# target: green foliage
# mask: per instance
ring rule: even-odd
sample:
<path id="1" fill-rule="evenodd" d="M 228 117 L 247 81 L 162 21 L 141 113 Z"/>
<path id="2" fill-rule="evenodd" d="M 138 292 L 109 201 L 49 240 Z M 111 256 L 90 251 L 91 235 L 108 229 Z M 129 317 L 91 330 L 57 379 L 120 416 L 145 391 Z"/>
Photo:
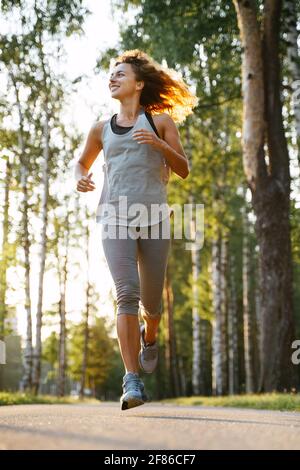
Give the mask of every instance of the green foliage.
<path id="1" fill-rule="evenodd" d="M 118 50 L 115 48 L 110 48 L 101 54 L 96 63 L 95 70 L 94 68 L 95 73 L 99 72 L 102 70 L 108 71 L 109 69 L 110 64 L 110 60 L 118 55 Z"/>
<path id="2" fill-rule="evenodd" d="M 129 26 L 124 20 L 121 30 L 122 41 L 121 45 L 122 49 L 130 49 L 138 47 L 146 50 L 158 60 L 167 59 L 169 66 L 174 67 L 178 65 L 191 67 L 196 55 L 196 46 L 201 43 L 210 44 L 209 55 L 216 65 L 215 72 L 220 66 L 222 61 L 225 68 L 232 74 L 234 62 L 239 59 L 237 53 L 234 61 L 233 53 L 240 46 L 231 39 L 238 34 L 235 11 L 232 3 L 218 0 L 212 1 L 204 0 L 200 2 L 193 0 L 182 2 L 178 1 L 162 2 L 158 0 L 147 0 L 142 2 L 126 2 L 129 4 L 140 7 L 135 16 L 135 23 Z M 222 82 L 227 81 L 227 92 L 233 87 L 229 77 L 222 76 Z M 123 8 L 123 2 L 114 2 L 116 8 Z M 229 55 L 232 60 L 227 60 Z"/>
<path id="3" fill-rule="evenodd" d="M 111 400 L 118 400 L 122 392 L 122 379 L 124 375 L 124 367 L 120 353 L 118 343 L 116 339 L 112 340 L 113 345 L 113 349 L 112 354 L 110 360 L 110 369 L 105 380 L 97 387 L 97 395 L 100 399 Z"/>
<path id="4" fill-rule="evenodd" d="M 109 374 L 112 369 L 115 349 L 114 341 L 109 335 L 108 329 L 104 318 L 96 318 L 94 324 L 89 327 L 89 334 L 88 353 L 87 364 L 86 385 L 89 387 L 100 386 L 104 384 Z M 71 377 L 75 380 L 80 380 L 81 376 L 83 355 L 84 335 L 84 322 L 71 326 L 70 331 L 69 354 L 69 369 Z"/>
<path id="5" fill-rule="evenodd" d="M 56 369 L 58 365 L 58 354 L 59 342 L 57 333 L 53 332 L 44 340 L 43 345 L 43 359 L 49 363 L 52 367 L 54 369 Z"/>
<path id="6" fill-rule="evenodd" d="M 34 11 L 34 15 L 32 15 L 32 7 L 24 0 L 1 0 L 1 8 L 3 13 L 12 13 L 18 9 L 20 9 L 23 24 L 27 23 L 30 13 L 36 21 L 36 30 L 46 29 L 52 35 L 60 33 L 69 36 L 75 33 L 82 33 L 82 24 L 86 16 L 90 14 L 90 11 L 82 5 L 82 0 L 74 0 L 66 2 L 65 0 L 58 0 L 36 1 L 33 9 Z"/>

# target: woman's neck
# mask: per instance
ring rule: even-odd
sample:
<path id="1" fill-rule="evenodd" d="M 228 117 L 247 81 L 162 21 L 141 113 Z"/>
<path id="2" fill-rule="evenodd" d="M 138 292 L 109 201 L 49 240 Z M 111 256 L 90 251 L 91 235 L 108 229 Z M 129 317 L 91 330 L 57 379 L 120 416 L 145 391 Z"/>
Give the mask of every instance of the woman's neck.
<path id="1" fill-rule="evenodd" d="M 119 113 L 117 115 L 118 120 L 122 122 L 134 122 L 137 118 L 140 112 L 143 108 L 139 103 L 137 106 L 130 104 L 129 106 L 123 105 L 121 104 Z"/>

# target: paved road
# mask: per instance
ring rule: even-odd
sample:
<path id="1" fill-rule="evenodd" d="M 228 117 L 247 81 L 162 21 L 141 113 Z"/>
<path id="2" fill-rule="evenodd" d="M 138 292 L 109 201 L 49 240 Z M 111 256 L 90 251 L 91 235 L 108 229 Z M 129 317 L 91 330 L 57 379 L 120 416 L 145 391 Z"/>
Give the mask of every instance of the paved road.
<path id="1" fill-rule="evenodd" d="M 89 405 L 24 405 L 0 407 L 0 449 L 106 449 L 110 450 L 127 449 L 144 449 L 148 450 L 161 449 L 181 450 L 186 449 L 300 449 L 300 413 L 217 408 L 164 405 L 151 403 L 121 413 L 118 403 L 105 403 Z"/>

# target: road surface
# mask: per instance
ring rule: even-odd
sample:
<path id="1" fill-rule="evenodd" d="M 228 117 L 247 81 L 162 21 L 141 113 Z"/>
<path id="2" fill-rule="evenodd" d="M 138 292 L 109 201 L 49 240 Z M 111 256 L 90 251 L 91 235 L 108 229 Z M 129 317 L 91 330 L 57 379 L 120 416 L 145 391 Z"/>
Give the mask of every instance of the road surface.
<path id="1" fill-rule="evenodd" d="M 196 406 L 179 406 L 151 403 L 129 410 L 121 412 L 118 403 L 104 403 L 102 404 L 54 405 L 24 405 L 0 407 L 0 450 L 11 449 L 90 449 L 125 450 L 136 449 L 155 450 L 168 449 L 172 450 L 207 449 L 300 449 L 300 413 L 223 408 L 215 408 Z"/>

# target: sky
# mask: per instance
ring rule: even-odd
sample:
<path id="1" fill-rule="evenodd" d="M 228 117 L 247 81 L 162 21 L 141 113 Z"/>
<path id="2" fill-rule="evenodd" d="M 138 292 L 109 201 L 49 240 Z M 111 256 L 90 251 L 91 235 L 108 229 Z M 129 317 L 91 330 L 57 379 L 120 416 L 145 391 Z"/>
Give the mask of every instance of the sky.
<path id="1" fill-rule="evenodd" d="M 88 132 L 93 122 L 99 118 L 106 119 L 119 110 L 119 102 L 111 98 L 108 86 L 108 71 L 98 74 L 93 71 L 97 59 L 102 51 L 117 44 L 119 36 L 118 31 L 118 24 L 121 20 L 120 15 L 113 15 L 110 4 L 110 0 L 85 0 L 85 4 L 92 13 L 87 18 L 83 27 L 85 34 L 80 37 L 72 37 L 67 39 L 64 45 L 66 52 L 65 62 L 61 65 L 63 73 L 72 80 L 84 74 L 86 78 L 77 86 L 77 93 L 73 94 L 64 114 L 64 120 L 74 127 L 85 136 L 75 155 L 70 169 L 72 175 L 72 168 L 80 156 Z M 103 182 L 102 174 L 103 152 L 101 152 L 94 163 L 91 169 L 96 186 L 96 190 L 88 193 L 80 193 L 80 197 L 83 203 L 87 203 L 92 215 L 89 221 L 91 233 L 91 239 L 89 249 L 91 262 L 89 271 L 89 275 L 100 297 L 98 308 L 100 314 L 106 316 L 112 321 L 114 317 L 114 311 L 109 299 L 109 293 L 115 289 L 104 256 L 100 236 L 100 224 L 97 224 L 94 216 L 100 196 Z M 80 320 L 85 301 L 84 294 L 84 280 L 87 275 L 86 260 L 78 252 L 73 254 L 83 267 L 80 277 L 75 278 L 77 273 L 71 271 L 67 291 L 67 318 L 72 321 Z M 16 289 L 11 293 L 12 298 L 8 298 L 8 303 L 17 305 L 17 326 L 19 334 L 25 337 L 26 331 L 26 317 L 24 307 L 24 278 L 12 270 L 9 279 Z M 55 270 L 50 269 L 45 272 L 43 310 L 50 310 L 53 303 L 58 301 L 59 294 Z M 39 267 L 39 247 L 35 246 L 32 258 L 31 292 L 33 321 L 33 336 L 35 336 L 35 316 L 37 301 L 37 278 Z M 46 325 L 42 331 L 43 339 L 49 335 L 51 331 L 58 327 Z M 74 178 L 74 191 L 77 184 Z M 71 180 L 69 187 L 73 188 Z"/>

